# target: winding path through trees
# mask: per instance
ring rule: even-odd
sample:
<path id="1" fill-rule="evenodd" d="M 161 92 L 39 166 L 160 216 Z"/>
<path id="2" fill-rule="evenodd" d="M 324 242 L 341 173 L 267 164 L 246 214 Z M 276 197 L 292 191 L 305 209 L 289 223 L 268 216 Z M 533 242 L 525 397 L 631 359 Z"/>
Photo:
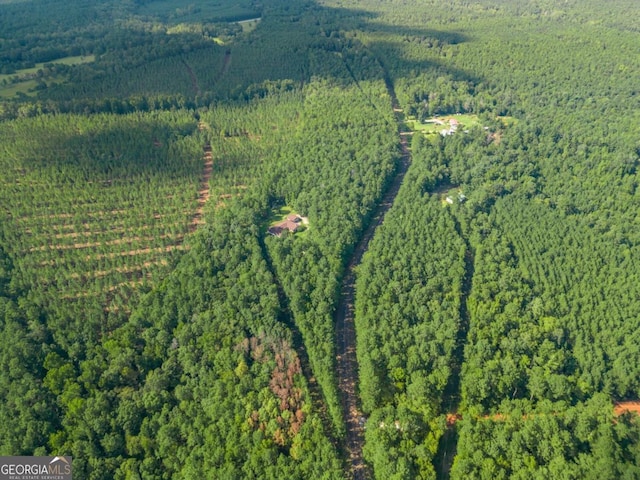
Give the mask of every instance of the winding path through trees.
<path id="1" fill-rule="evenodd" d="M 385 75 L 385 82 L 398 123 L 398 133 L 402 156 L 394 178 L 377 208 L 367 228 L 354 250 L 343 280 L 338 307 L 336 311 L 336 342 L 339 391 L 341 391 L 346 431 L 345 448 L 353 478 L 357 480 L 369 478 L 370 474 L 363 460 L 364 428 L 364 418 L 358 407 L 358 369 L 356 355 L 356 338 L 354 322 L 355 267 L 360 263 L 377 227 L 382 224 L 385 215 L 392 205 L 411 162 L 407 136 L 401 135 L 401 112 L 392 82 L 388 75 Z"/>

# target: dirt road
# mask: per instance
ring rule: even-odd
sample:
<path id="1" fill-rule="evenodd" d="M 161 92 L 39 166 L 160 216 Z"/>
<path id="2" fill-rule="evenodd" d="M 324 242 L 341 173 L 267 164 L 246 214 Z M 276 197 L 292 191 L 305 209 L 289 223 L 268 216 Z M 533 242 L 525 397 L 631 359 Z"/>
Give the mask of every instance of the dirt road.
<path id="1" fill-rule="evenodd" d="M 364 428 L 364 418 L 358 407 L 358 371 L 356 355 L 356 339 L 354 323 L 354 301 L 355 279 L 354 269 L 360 262 L 376 229 L 383 221 L 385 215 L 393 203 L 411 162 L 411 158 L 406 136 L 401 135 L 398 128 L 399 140 L 402 156 L 394 178 L 377 209 L 369 225 L 356 247 L 350 261 L 342 284 L 340 300 L 336 313 L 336 344 L 339 388 L 342 396 L 343 409 L 347 431 L 345 445 L 352 477 L 356 480 L 370 478 L 370 474 L 364 462 L 362 453 Z M 401 113 L 392 83 L 388 77 L 384 79 L 400 126 Z"/>

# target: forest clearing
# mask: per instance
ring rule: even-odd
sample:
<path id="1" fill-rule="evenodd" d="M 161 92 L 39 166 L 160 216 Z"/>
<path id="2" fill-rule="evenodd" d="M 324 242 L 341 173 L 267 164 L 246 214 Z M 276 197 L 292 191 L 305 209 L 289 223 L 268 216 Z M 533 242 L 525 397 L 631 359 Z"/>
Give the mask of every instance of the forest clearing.
<path id="1" fill-rule="evenodd" d="M 419 120 L 408 118 L 405 122 L 413 131 L 417 131 L 426 135 L 433 134 L 442 134 L 442 132 L 447 132 L 446 135 L 456 133 L 459 129 L 461 133 L 481 124 L 480 123 L 477 115 L 467 115 L 457 114 L 451 116 L 435 117 L 423 120 Z"/>

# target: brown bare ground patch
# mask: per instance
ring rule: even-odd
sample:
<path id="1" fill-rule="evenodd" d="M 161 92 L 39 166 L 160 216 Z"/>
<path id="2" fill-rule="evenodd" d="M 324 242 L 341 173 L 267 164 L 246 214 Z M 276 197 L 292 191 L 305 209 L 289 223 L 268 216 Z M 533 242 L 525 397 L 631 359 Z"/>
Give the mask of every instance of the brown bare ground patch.
<path id="1" fill-rule="evenodd" d="M 628 412 L 633 413 L 640 415 L 640 401 L 626 401 L 624 402 L 617 402 L 614 406 L 614 413 L 618 416 Z"/>
<path id="2" fill-rule="evenodd" d="M 88 255 L 84 257 L 85 261 L 93 260 L 112 259 L 118 257 L 131 256 L 135 256 L 154 253 L 167 253 L 175 250 L 179 251 L 188 250 L 188 246 L 184 244 L 178 244 L 176 245 L 170 245 L 161 247 L 149 248 L 117 252 L 94 255 Z M 69 261 L 70 259 L 61 258 L 61 259 L 41 261 L 37 265 L 42 267 L 47 266 L 54 266 L 63 264 Z"/>
<path id="3" fill-rule="evenodd" d="M 446 415 L 446 423 L 448 427 L 453 426 L 454 424 L 462 419 L 462 415 L 457 413 L 449 413 L 447 414 Z"/>
<path id="4" fill-rule="evenodd" d="M 37 187 L 42 189 L 45 188 L 50 187 L 50 185 L 42 182 L 38 182 L 34 181 L 24 182 L 19 179 L 14 180 L 16 181 L 8 182 L 2 182 L 1 185 L 9 187 L 18 186 Z"/>
<path id="5" fill-rule="evenodd" d="M 48 226 L 47 227 L 52 229 L 54 231 L 64 231 L 73 230 L 77 228 L 77 226 L 73 224 L 63 223 L 61 224 L 56 224 Z M 25 233 L 29 234 L 33 234 L 33 231 L 30 229 L 25 229 Z M 89 224 L 83 224 L 83 227 L 87 230 L 89 230 L 90 226 Z"/>
<path id="6" fill-rule="evenodd" d="M 41 219 L 45 218 L 54 219 L 60 218 L 59 219 L 73 218 L 75 216 L 74 214 L 64 213 L 59 213 L 61 214 L 38 215 L 28 216 L 30 215 L 18 217 L 18 220 L 22 221 L 26 220 L 35 219 Z"/>
<path id="7" fill-rule="evenodd" d="M 204 207 L 208 200 L 210 195 L 209 182 L 212 174 L 213 166 L 212 146 L 208 142 L 203 148 L 203 154 L 204 166 L 198 194 L 197 207 L 192 219 L 190 231 L 194 231 L 198 226 L 204 223 L 203 215 Z"/>
<path id="8" fill-rule="evenodd" d="M 227 206 L 225 200 L 229 200 L 235 197 L 241 196 L 240 192 L 248 187 L 245 185 L 236 185 L 231 188 L 237 192 L 235 193 L 223 193 L 218 195 L 218 199 L 215 206 L 216 209 L 223 208 Z"/>
<path id="9" fill-rule="evenodd" d="M 242 193 L 238 193 L 231 194 L 233 193 L 227 193 L 219 194 L 218 196 L 218 200 L 216 203 L 215 207 L 216 209 L 221 208 L 225 208 L 226 204 L 225 200 L 229 200 L 235 197 L 240 197 Z M 244 189 L 247 186 L 243 186 Z M 240 188 L 238 187 L 232 187 L 235 188 Z"/>
<path id="10" fill-rule="evenodd" d="M 640 415 L 640 401 L 626 401 L 622 402 L 615 402 L 613 410 L 615 416 L 620 416 L 626 413 L 634 413 Z M 500 421 L 506 421 L 509 416 L 501 413 L 495 413 L 497 414 L 485 415 L 478 417 L 483 420 Z M 458 421 L 462 420 L 463 416 L 458 413 L 448 413 L 446 416 L 447 426 L 451 427 Z M 529 418 L 535 415 L 543 415 L 543 414 L 523 415 L 523 419 Z M 555 415 L 553 412 L 551 415 Z"/>
<path id="11" fill-rule="evenodd" d="M 130 308 L 121 308 L 117 306 L 107 306 L 103 308 L 103 310 L 106 314 L 111 313 L 116 314 L 122 311 L 123 313 L 128 315 L 132 312 Z"/>

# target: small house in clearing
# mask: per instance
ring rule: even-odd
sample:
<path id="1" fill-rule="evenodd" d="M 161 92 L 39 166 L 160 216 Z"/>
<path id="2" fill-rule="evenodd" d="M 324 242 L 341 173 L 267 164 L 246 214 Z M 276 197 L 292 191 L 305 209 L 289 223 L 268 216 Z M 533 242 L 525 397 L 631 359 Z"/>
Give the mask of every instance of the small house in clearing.
<path id="1" fill-rule="evenodd" d="M 457 130 L 460 124 L 456 119 L 451 118 L 449 121 L 450 128 L 448 129 L 441 130 L 440 133 L 443 136 L 453 135 Z"/>
<path id="2" fill-rule="evenodd" d="M 459 191 L 456 197 L 459 203 L 463 203 L 466 202 L 467 198 L 465 194 L 463 192 Z M 444 201 L 448 204 L 452 205 L 456 202 L 453 195 L 447 195 L 444 199 Z"/>
<path id="3" fill-rule="evenodd" d="M 298 229 L 302 222 L 302 216 L 295 214 L 289 214 L 285 220 L 272 226 L 268 230 L 268 234 L 275 236 L 280 237 L 283 232 L 288 231 L 294 234 Z"/>

